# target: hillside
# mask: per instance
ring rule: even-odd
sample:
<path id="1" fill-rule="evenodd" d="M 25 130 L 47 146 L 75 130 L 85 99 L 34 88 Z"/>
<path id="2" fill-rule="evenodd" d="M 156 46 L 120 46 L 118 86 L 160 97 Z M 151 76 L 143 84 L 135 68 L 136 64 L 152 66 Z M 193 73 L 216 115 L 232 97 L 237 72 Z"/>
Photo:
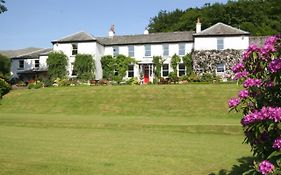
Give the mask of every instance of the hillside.
<path id="1" fill-rule="evenodd" d="M 224 23 L 249 32 L 255 36 L 266 36 L 281 33 L 281 12 L 280 0 L 243 0 L 233 1 L 229 0 L 226 4 L 218 3 L 211 4 L 209 3 L 200 8 L 189 8 L 185 10 L 181 10 L 177 9 L 173 11 L 169 12 L 165 11 L 160 11 L 157 16 L 150 19 L 150 23 L 148 25 L 150 32 L 161 32 L 184 31 L 194 31 L 197 18 L 201 19 L 203 29 L 210 27 L 218 22 L 222 22 Z"/>
<path id="2" fill-rule="evenodd" d="M 38 48 L 28 47 L 30 48 L 26 48 L 14 50 L 0 50 L 0 54 L 7 56 L 9 58 L 15 57 L 21 55 L 29 53 L 35 51 L 39 50 L 42 48 Z"/>

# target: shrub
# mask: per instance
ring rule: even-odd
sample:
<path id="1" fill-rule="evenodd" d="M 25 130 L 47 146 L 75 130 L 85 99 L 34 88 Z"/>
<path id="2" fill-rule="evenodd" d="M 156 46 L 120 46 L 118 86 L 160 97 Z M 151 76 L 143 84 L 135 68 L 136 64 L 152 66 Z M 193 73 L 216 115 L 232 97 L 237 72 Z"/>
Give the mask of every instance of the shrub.
<path id="1" fill-rule="evenodd" d="M 250 144 L 254 156 L 256 156 L 258 162 L 255 166 L 255 170 L 249 170 L 248 173 L 253 173 L 256 171 L 262 174 L 281 174 L 280 166 L 281 162 L 281 89 L 281 35 L 268 38 L 263 48 L 259 48 L 255 45 L 250 45 L 247 51 L 244 52 L 241 63 L 235 65 L 232 69 L 235 74 L 235 79 L 241 81 L 245 89 L 240 91 L 237 98 L 230 99 L 228 103 L 232 111 L 234 109 L 238 111 L 242 109 L 244 116 L 241 121 L 245 135 L 245 143 Z"/>
<path id="2" fill-rule="evenodd" d="M 126 81 L 127 86 L 128 85 L 139 85 L 140 84 L 140 80 L 139 82 L 138 78 L 134 77 L 131 78 Z"/>
<path id="3" fill-rule="evenodd" d="M 10 87 L 9 83 L 7 83 L 4 79 L 0 78 L 0 98 L 3 98 L 1 97 L 8 93 L 11 89 L 11 85 Z"/>
<path id="4" fill-rule="evenodd" d="M 160 81 L 161 73 L 161 69 L 165 60 L 160 56 L 153 56 L 153 60 L 152 61 L 154 65 L 153 69 L 153 73 L 154 73 L 156 79 L 154 80 L 156 84 L 157 82 L 158 84 L 159 79 Z"/>
<path id="5" fill-rule="evenodd" d="M 179 81 L 179 77 L 178 77 L 176 72 L 170 72 L 168 76 L 171 82 L 176 83 Z"/>
<path id="6" fill-rule="evenodd" d="M 188 78 L 189 81 L 192 82 L 200 82 L 200 75 L 199 77 L 196 73 L 192 72 L 190 76 Z"/>
<path id="7" fill-rule="evenodd" d="M 10 60 L 9 58 L 5 56 L 0 54 L 0 77 L 7 78 L 7 80 L 10 76 Z"/>
<path id="8" fill-rule="evenodd" d="M 200 81 L 203 82 L 213 82 L 214 78 L 214 76 L 212 74 L 208 73 L 203 73 L 201 77 L 200 76 Z"/>
<path id="9" fill-rule="evenodd" d="M 112 80 L 114 75 L 115 66 L 115 62 L 114 58 L 110 55 L 105 55 L 107 56 L 103 56 L 101 59 L 101 62 L 103 74 L 103 78 L 108 80 Z"/>
<path id="10" fill-rule="evenodd" d="M 30 81 L 27 87 L 29 89 L 38 89 L 43 87 L 45 85 L 40 81 Z"/>
<path id="11" fill-rule="evenodd" d="M 66 79 L 62 79 L 58 78 L 54 81 L 54 84 L 52 85 L 57 86 L 70 86 L 71 83 L 70 80 Z"/>
<path id="12" fill-rule="evenodd" d="M 192 74 L 193 67 L 193 63 L 192 56 L 191 54 L 186 54 L 186 55 L 182 57 L 183 62 L 186 68 L 186 75 L 188 76 Z"/>

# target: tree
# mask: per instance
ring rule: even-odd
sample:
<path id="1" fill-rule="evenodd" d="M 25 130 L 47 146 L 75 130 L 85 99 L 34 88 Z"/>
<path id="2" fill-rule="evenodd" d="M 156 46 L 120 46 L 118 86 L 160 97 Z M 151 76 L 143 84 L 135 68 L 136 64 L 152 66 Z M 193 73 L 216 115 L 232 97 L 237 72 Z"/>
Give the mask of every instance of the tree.
<path id="1" fill-rule="evenodd" d="M 277 34 L 281 33 L 281 12 L 280 0 L 239 0 L 237 1 L 229 1 L 224 4 L 220 3 L 208 4 L 200 8 L 189 8 L 183 11 L 178 9 L 174 11 L 169 12 L 165 11 L 160 11 L 157 16 L 150 19 L 148 26 L 151 33 L 156 32 L 186 31 L 193 31 L 195 28 L 195 23 L 197 18 L 200 17 L 202 24 L 203 29 L 210 27 L 218 22 L 222 22 L 224 23 L 249 32 L 253 35 L 270 35 Z"/>
<path id="2" fill-rule="evenodd" d="M 9 58 L 5 56 L 0 54 L 0 77 L 2 77 L 8 79 L 10 75 L 10 60 Z"/>
<path id="3" fill-rule="evenodd" d="M 186 75 L 189 76 L 191 75 L 193 68 L 193 66 L 192 55 L 188 53 L 187 55 L 186 53 L 186 55 L 182 57 L 183 62 L 186 68 Z"/>
<path id="4" fill-rule="evenodd" d="M 48 69 L 48 73 L 51 79 L 51 80 L 55 80 L 57 78 L 65 78 L 67 73 L 67 71 L 66 67 L 68 62 L 67 61 L 67 56 L 62 52 L 52 52 L 50 53 L 49 53 L 47 61 Z"/>
<path id="5" fill-rule="evenodd" d="M 112 80 L 114 75 L 115 66 L 115 62 L 114 58 L 110 55 L 105 55 L 107 56 L 103 56 L 101 59 L 102 68 L 103 74 L 103 78 L 108 80 Z"/>
<path id="6" fill-rule="evenodd" d="M 0 14 L 5 12 L 6 10 L 7 12 L 7 9 L 5 5 L 4 6 L 5 1 L 4 0 L 0 0 Z"/>
<path id="7" fill-rule="evenodd" d="M 89 80 L 94 78 L 94 70 L 95 66 L 94 65 L 94 61 L 92 55 L 84 54 L 78 54 L 77 56 L 76 54 L 74 65 L 74 72 L 75 70 L 77 74 L 77 78 L 81 80 Z"/>

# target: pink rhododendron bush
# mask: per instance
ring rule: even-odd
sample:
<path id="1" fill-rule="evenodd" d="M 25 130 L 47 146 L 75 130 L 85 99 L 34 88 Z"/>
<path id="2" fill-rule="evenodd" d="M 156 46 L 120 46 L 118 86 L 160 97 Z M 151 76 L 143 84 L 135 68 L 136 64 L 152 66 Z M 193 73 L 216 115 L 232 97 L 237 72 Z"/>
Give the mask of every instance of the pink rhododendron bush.
<path id="1" fill-rule="evenodd" d="M 251 45 L 244 53 L 241 62 L 234 66 L 232 69 L 235 74 L 234 79 L 241 82 L 245 89 L 241 90 L 235 98 L 230 99 L 228 103 L 231 110 L 242 111 L 244 115 L 241 121 L 245 136 L 245 143 L 250 144 L 253 154 L 256 158 L 257 162 L 255 162 L 254 169 L 244 173 L 247 174 L 261 174 L 265 175 L 276 174 L 281 174 L 281 35 L 273 36 L 268 38 L 265 44 L 262 48 L 259 48 L 255 45 Z"/>

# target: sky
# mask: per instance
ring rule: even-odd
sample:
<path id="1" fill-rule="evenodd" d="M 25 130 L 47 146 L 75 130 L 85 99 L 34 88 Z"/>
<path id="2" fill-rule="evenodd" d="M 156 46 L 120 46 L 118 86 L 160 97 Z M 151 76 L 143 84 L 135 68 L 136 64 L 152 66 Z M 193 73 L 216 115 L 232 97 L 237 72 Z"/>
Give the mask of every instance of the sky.
<path id="1" fill-rule="evenodd" d="M 107 36 L 111 25 L 114 24 L 117 35 L 142 34 L 152 17 L 156 16 L 160 10 L 164 10 L 171 11 L 176 9 L 176 8 L 184 10 L 191 7 L 201 7 L 206 3 L 212 3 L 217 2 L 224 3 L 228 0 L 6 0 L 5 6 L 9 9 L 4 13 L 0 14 L 0 50 L 5 50 L 18 49 L 30 47 L 47 48 L 51 48 L 52 46 L 51 41 L 61 38 L 68 35 L 82 31 L 88 32 L 98 37 Z"/>

